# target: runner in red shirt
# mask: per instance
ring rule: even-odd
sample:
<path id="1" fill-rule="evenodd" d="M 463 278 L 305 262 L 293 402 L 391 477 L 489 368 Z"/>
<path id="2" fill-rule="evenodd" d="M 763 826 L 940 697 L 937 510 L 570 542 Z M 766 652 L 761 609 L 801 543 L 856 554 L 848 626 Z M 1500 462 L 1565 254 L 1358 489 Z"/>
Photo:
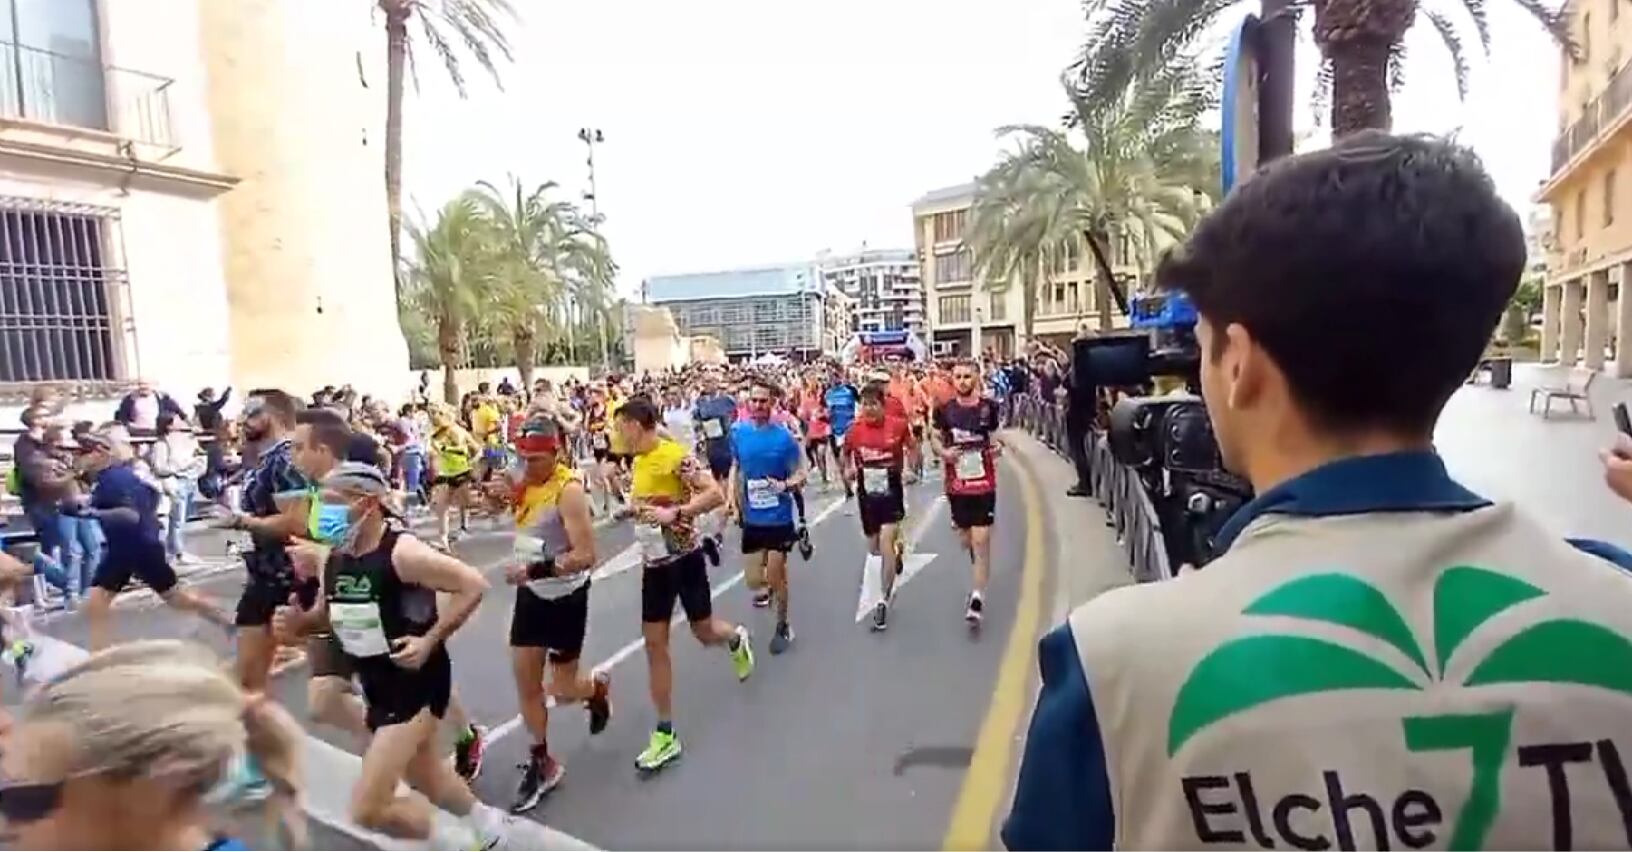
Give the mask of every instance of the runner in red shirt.
<path id="1" fill-rule="evenodd" d="M 983 615 L 983 598 L 990 567 L 990 530 L 995 518 L 997 476 L 995 462 L 1002 450 L 1002 443 L 993 435 L 999 427 L 999 409 L 995 401 L 982 395 L 979 375 L 972 362 L 960 362 L 953 369 L 954 398 L 935 410 L 932 437 L 933 444 L 945 467 L 944 478 L 951 517 L 960 537 L 973 562 L 973 581 L 965 616 L 971 627 L 979 627 Z"/>
<path id="2" fill-rule="evenodd" d="M 831 425 L 823 396 L 815 380 L 810 379 L 798 400 L 798 415 L 804 425 L 807 454 L 811 467 L 820 473 L 824 491 L 828 487 L 829 479 L 826 450 L 831 432 Z"/>
<path id="3" fill-rule="evenodd" d="M 887 417 L 885 412 L 886 388 L 883 382 L 873 382 L 864 387 L 860 395 L 860 416 L 847 432 L 844 441 L 844 467 L 846 480 L 855 480 L 863 533 L 868 539 L 871 556 L 881 559 L 880 570 L 881 600 L 875 607 L 872 628 L 879 632 L 887 628 L 889 603 L 896 578 L 902 568 L 898 526 L 905 516 L 903 466 L 911 451 L 909 425 L 904 419 Z"/>

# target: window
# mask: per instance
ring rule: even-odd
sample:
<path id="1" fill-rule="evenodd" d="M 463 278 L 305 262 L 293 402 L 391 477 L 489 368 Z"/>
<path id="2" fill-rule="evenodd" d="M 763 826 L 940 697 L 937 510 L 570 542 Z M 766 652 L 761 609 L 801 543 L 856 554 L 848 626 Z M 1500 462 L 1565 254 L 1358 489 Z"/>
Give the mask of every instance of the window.
<path id="1" fill-rule="evenodd" d="M 1006 292 L 990 292 L 988 296 L 988 315 L 990 320 L 994 322 L 1005 321 L 1007 317 L 1007 303 Z"/>
<path id="2" fill-rule="evenodd" d="M 963 238 L 966 221 L 967 209 L 962 209 L 933 214 L 932 223 L 934 239 L 935 243 L 958 241 Z"/>
<path id="3" fill-rule="evenodd" d="M 970 296 L 964 295 L 962 296 L 949 296 L 941 297 L 939 301 L 939 322 L 944 323 L 969 323 L 971 318 Z"/>
<path id="4" fill-rule="evenodd" d="M 1607 227 L 1613 225 L 1615 214 L 1616 170 L 1612 168 L 1606 172 L 1603 181 L 1603 225 Z"/>
<path id="5" fill-rule="evenodd" d="M 1070 240 L 1064 242 L 1054 250 L 1053 272 L 1058 275 L 1074 271 L 1079 261 L 1080 248 L 1077 242 Z"/>
<path id="6" fill-rule="evenodd" d="M 116 354 L 112 288 L 124 283 L 124 273 L 108 263 L 103 235 L 106 219 L 90 208 L 45 205 L 21 199 L 0 198 L 0 382 L 85 381 L 112 381 L 122 378 Z"/>
<path id="7" fill-rule="evenodd" d="M 105 86 L 101 61 L 95 0 L 0 0 L 0 114 L 52 123 L 97 129 L 109 129 Z"/>
<path id="8" fill-rule="evenodd" d="M 969 250 L 961 250 L 950 254 L 936 255 L 936 263 L 937 281 L 942 284 L 972 281 L 972 256 Z"/>
<path id="9" fill-rule="evenodd" d="M 1577 224 L 1577 231 L 1578 237 L 1585 237 L 1586 233 L 1586 202 L 1585 189 L 1578 191 L 1576 198 L 1576 211 L 1575 216 Z"/>

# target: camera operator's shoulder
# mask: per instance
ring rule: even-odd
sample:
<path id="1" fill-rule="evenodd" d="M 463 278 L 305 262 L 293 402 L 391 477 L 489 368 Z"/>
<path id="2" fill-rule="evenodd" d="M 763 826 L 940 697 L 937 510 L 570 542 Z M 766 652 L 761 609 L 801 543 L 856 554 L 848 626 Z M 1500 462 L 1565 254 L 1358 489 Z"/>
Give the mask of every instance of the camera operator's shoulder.
<path id="1" fill-rule="evenodd" d="M 1109 590 L 1076 608 L 1068 620 L 1083 659 L 1102 677 L 1175 654 L 1198 652 L 1220 640 L 1228 628 L 1221 614 L 1238 611 L 1248 603 L 1240 577 L 1231 577 L 1228 554 L 1201 571 L 1185 572 L 1170 580 L 1121 587 Z"/>
<path id="2" fill-rule="evenodd" d="M 1583 553 L 1591 555 L 1608 563 L 1632 575 L 1632 552 L 1610 542 L 1595 539 L 1571 538 L 1566 541 L 1577 550 Z"/>

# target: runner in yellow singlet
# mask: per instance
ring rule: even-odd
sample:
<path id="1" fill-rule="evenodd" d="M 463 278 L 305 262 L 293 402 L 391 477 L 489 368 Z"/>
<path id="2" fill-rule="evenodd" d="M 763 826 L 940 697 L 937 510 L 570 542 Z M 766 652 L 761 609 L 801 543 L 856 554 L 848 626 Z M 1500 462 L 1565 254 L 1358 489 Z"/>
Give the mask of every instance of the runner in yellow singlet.
<path id="1" fill-rule="evenodd" d="M 456 504 L 460 513 L 460 532 L 468 528 L 468 510 L 474 496 L 472 487 L 474 480 L 473 461 L 482 448 L 471 435 L 456 423 L 448 409 L 437 407 L 432 414 L 433 427 L 430 439 L 434 474 L 432 496 L 432 505 L 438 524 L 439 544 L 444 549 L 450 549 L 449 512 Z"/>
<path id="2" fill-rule="evenodd" d="M 609 380 L 604 423 L 608 445 L 606 457 L 601 466 L 601 477 L 607 489 L 620 503 L 624 501 L 626 486 L 624 479 L 630 461 L 629 448 L 616 426 L 618 413 L 627 400 L 618 383 Z"/>

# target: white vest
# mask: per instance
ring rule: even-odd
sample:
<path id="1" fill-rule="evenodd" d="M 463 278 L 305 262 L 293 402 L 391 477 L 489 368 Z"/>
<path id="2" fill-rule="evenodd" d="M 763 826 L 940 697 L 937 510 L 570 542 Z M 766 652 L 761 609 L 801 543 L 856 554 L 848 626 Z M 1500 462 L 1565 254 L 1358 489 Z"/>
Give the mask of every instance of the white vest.
<path id="1" fill-rule="evenodd" d="M 1175 580 L 1111 591 L 1075 611 L 1070 620 L 1102 734 L 1118 848 L 1554 848 L 1625 848 L 1632 844 L 1632 621 L 1632 578 L 1605 560 L 1579 551 L 1506 503 L 1460 513 L 1389 513 L 1314 518 L 1267 514 L 1252 521 L 1227 553 L 1204 569 Z"/>

